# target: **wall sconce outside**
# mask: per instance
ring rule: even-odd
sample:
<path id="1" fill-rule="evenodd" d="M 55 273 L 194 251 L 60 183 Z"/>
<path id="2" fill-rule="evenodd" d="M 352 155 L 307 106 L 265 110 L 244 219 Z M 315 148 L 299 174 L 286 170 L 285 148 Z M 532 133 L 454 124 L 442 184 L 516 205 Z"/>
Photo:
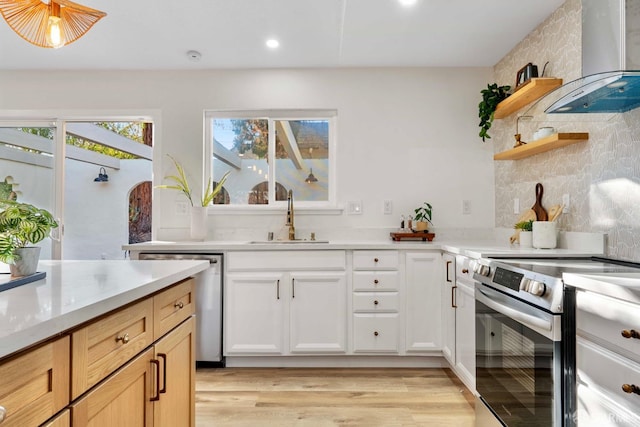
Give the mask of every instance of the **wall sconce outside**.
<path id="1" fill-rule="evenodd" d="M 101 167 L 98 175 L 95 179 L 94 177 L 94 182 L 108 182 L 109 178 L 104 167 Z"/>

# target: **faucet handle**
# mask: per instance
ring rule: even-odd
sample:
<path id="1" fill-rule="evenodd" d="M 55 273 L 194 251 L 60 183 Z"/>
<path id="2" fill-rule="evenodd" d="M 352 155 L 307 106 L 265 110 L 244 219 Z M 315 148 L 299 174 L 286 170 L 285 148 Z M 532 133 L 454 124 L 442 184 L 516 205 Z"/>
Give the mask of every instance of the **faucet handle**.
<path id="1" fill-rule="evenodd" d="M 315 241 L 316 240 L 315 236 L 315 232 L 311 232 L 310 239 L 311 241 Z"/>

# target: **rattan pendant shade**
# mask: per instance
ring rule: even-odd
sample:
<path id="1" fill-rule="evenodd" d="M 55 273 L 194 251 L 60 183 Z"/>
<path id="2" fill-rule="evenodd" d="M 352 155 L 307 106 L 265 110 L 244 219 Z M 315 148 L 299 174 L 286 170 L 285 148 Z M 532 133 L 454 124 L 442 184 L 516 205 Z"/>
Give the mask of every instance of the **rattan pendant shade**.
<path id="1" fill-rule="evenodd" d="M 46 48 L 57 47 L 71 43 L 83 36 L 96 22 L 106 15 L 106 13 L 83 6 L 67 0 L 60 0 L 44 3 L 40 0 L 0 0 L 0 11 L 11 28 L 25 40 L 37 46 Z M 48 33 L 50 17 L 58 17 L 62 40 L 61 44 L 55 46 L 51 44 L 51 37 Z"/>

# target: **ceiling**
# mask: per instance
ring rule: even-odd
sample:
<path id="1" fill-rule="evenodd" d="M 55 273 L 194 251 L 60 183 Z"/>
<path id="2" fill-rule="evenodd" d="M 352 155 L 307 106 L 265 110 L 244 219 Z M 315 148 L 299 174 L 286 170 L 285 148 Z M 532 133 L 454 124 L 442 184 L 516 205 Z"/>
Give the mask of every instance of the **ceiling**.
<path id="1" fill-rule="evenodd" d="M 418 0 L 412 7 L 402 7 L 397 0 L 173 0 L 75 0 L 79 3 L 108 13 L 86 35 L 75 42 L 59 49 L 44 49 L 29 44 L 12 31 L 4 20 L 0 18 L 0 69 L 199 69 L 242 68 L 436 66 L 493 66 L 521 40 L 562 4 L 564 0 L 513 1 L 509 0 Z M 267 38 L 278 38 L 281 46 L 273 51 L 264 47 Z M 198 62 L 189 60 L 186 53 L 190 50 L 199 51 L 202 56 Z"/>

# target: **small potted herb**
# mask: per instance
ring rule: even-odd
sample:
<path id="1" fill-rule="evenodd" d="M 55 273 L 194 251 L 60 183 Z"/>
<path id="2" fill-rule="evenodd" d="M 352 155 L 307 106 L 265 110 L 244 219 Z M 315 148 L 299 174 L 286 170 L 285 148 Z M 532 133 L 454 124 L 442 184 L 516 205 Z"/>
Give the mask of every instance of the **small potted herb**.
<path id="1" fill-rule="evenodd" d="M 30 204 L 17 202 L 12 200 L 0 199 L 0 261 L 9 264 L 12 276 L 25 276 L 36 273 L 39 257 L 40 247 L 28 246 L 30 244 L 36 244 L 49 236 L 52 229 L 59 226 L 51 213 L 44 209 L 38 208 Z"/>
<path id="2" fill-rule="evenodd" d="M 517 231 L 518 235 L 518 239 L 521 247 L 532 247 L 532 237 L 533 219 L 528 221 L 524 221 L 516 223 L 514 227 Z"/>
<path id="3" fill-rule="evenodd" d="M 414 218 L 415 222 L 414 231 L 428 232 L 428 224 L 431 223 L 432 215 L 432 205 L 426 202 L 424 202 L 422 206 L 419 207 L 414 210 L 415 215 Z"/>
<path id="4" fill-rule="evenodd" d="M 483 98 L 479 105 L 480 131 L 479 135 L 482 139 L 484 141 L 491 138 L 488 134 L 488 130 L 491 128 L 494 117 L 494 113 L 499 103 L 509 96 L 508 91 L 512 88 L 509 86 L 499 86 L 496 83 L 487 85 L 487 89 L 480 90 Z"/>

